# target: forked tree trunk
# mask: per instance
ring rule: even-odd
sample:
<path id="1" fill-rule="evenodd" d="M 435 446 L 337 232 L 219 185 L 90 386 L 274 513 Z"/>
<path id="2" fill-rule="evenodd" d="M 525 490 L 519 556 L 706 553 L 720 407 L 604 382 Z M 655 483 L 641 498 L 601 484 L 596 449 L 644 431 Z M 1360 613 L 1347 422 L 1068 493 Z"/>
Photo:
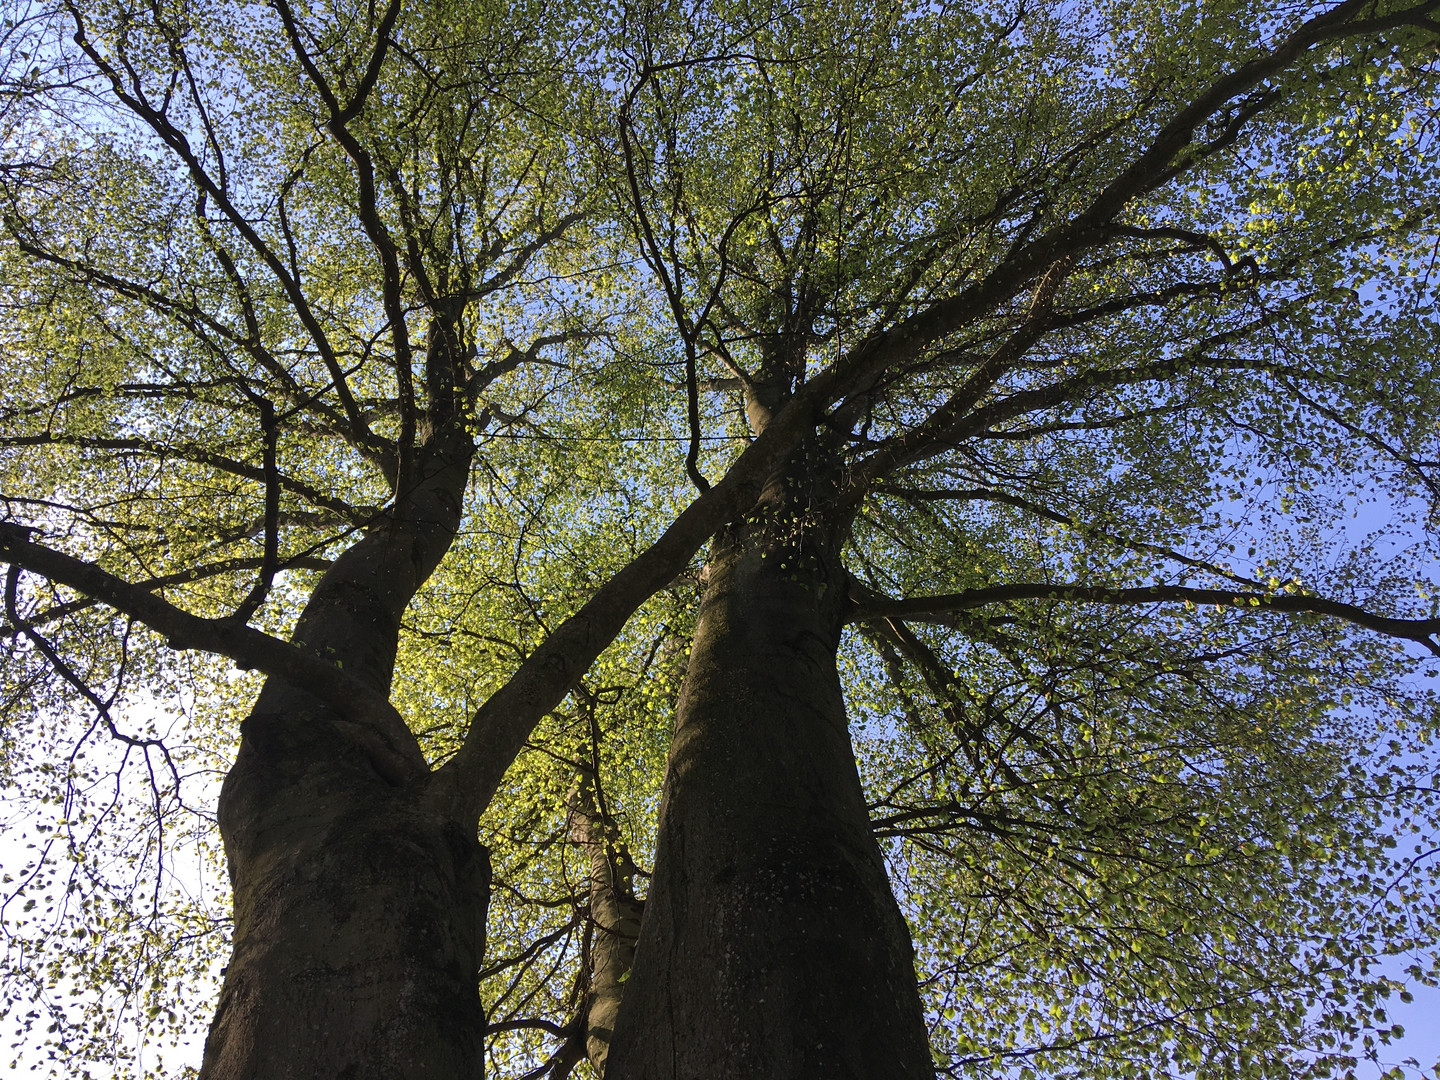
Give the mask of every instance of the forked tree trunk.
<path id="1" fill-rule="evenodd" d="M 934 1076 L 915 980 L 912 946 L 869 826 L 835 665 L 845 591 L 833 545 L 803 513 L 774 512 L 717 541 L 678 711 L 661 811 L 656 862 L 632 976 L 627 982 L 605 1080 L 698 1080 L 733 1077 L 748 1080 L 885 1080 Z"/>
<path id="2" fill-rule="evenodd" d="M 202 1080 L 476 1080 L 483 1075 L 484 1019 L 477 991 L 490 871 L 473 822 L 451 818 L 426 803 L 425 760 L 403 724 L 388 735 L 347 722 L 306 692 L 271 678 L 242 728 L 242 744 L 220 796 L 219 815 L 234 894 L 234 945 L 202 1065 Z M 456 530 L 469 457 L 468 443 L 458 436 L 448 451 L 428 454 L 415 487 L 391 520 L 342 554 L 317 587 L 294 634 L 296 642 L 336 662 L 381 693 L 388 693 L 403 610 L 443 555 Z"/>

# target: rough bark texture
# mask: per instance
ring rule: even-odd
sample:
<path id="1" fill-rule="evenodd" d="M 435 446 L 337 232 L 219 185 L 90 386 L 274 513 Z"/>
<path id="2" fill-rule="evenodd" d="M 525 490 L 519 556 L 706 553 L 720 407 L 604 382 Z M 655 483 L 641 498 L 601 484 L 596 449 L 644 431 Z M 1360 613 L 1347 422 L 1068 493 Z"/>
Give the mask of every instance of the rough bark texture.
<path id="1" fill-rule="evenodd" d="M 488 886 L 488 861 L 472 830 L 428 815 L 413 799 L 364 777 L 364 762 L 286 777 L 262 820 L 249 823 L 242 849 L 231 862 L 235 886 L 235 944 L 201 1073 L 208 1080 L 303 1078 L 478 1080 L 482 1075 L 484 1021 L 477 988 Z M 312 715 L 318 733 L 324 731 L 324 717 Z M 252 761 L 252 775 L 267 768 Z"/>
<path id="2" fill-rule="evenodd" d="M 777 480 L 754 521 L 717 539 L 670 753 L 655 866 L 633 972 L 625 987 L 606 1080 L 701 1080 L 705 1078 L 868 1080 L 931 1077 L 933 1071 L 916 988 L 912 946 L 871 833 L 853 756 L 835 661 L 845 596 L 833 542 L 806 512 L 788 510 L 787 484 Z"/>
<path id="3" fill-rule="evenodd" d="M 440 812 L 426 795 L 426 764 L 408 731 L 386 732 L 351 722 L 301 689 L 271 678 L 243 726 L 240 751 L 223 787 L 218 810 L 235 900 L 234 946 L 201 1069 L 204 1080 L 280 1080 L 286 1078 L 477 1080 L 482 1075 L 484 1020 L 477 991 L 490 870 L 473 822 Z M 469 460 L 469 441 L 457 434 L 423 452 L 413 489 L 398 500 L 394 514 L 341 556 L 316 588 L 295 632 L 294 641 L 388 694 L 402 612 L 446 551 L 456 530 Z"/>

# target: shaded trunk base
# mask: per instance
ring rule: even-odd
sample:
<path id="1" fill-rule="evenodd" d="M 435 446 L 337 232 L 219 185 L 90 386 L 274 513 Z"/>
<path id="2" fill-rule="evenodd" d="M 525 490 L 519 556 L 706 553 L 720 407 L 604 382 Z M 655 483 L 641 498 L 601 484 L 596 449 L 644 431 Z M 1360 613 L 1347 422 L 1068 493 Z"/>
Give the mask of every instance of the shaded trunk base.
<path id="1" fill-rule="evenodd" d="M 479 1080 L 483 1075 L 484 1019 L 477 989 L 490 873 L 487 855 L 473 832 L 426 809 L 414 795 L 385 785 L 358 754 L 285 778 L 269 766 L 248 737 L 222 796 L 222 816 L 235 896 L 234 949 L 205 1051 L 201 1080 Z M 246 722 L 249 735 L 260 717 Z M 323 717 L 313 727 L 324 733 Z"/>

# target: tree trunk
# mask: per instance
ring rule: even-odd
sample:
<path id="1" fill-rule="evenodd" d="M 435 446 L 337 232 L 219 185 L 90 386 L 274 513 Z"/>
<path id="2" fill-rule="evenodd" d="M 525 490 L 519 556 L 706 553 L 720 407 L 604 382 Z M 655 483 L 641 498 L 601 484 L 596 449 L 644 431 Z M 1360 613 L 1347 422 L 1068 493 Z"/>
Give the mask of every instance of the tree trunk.
<path id="1" fill-rule="evenodd" d="M 477 990 L 489 881 L 488 855 L 476 838 L 475 822 L 449 817 L 426 800 L 427 764 L 401 721 L 385 732 L 348 721 L 301 689 L 271 678 L 242 727 L 242 745 L 220 795 L 219 816 L 234 894 L 234 945 L 201 1069 L 203 1080 L 368 1080 L 476 1080 L 483 1075 L 484 1019 Z M 456 531 L 469 460 L 468 441 L 457 435 L 450 446 L 425 453 L 414 491 L 401 500 L 393 516 L 344 553 L 318 584 L 293 639 L 388 694 L 402 612 L 440 560 Z"/>
<path id="2" fill-rule="evenodd" d="M 585 1053 L 596 1076 L 604 1077 L 616 1019 L 634 957 L 643 906 L 633 895 L 634 864 L 613 823 L 604 820 L 593 788 L 594 777 L 582 777 L 571 797 L 571 839 L 584 851 L 587 867 L 590 924 L 587 951 L 588 985 L 582 1005 Z"/>
<path id="3" fill-rule="evenodd" d="M 913 969 L 913 950 L 869 825 L 849 736 L 836 663 L 845 591 L 835 543 L 810 513 L 772 511 L 716 541 L 670 752 L 655 865 L 632 975 L 626 983 L 606 1080 L 697 1080 L 703 1078 L 869 1080 L 934 1076 Z M 787 500 L 771 491 L 771 505 Z"/>
<path id="4" fill-rule="evenodd" d="M 352 1079 L 477 1080 L 483 1076 L 484 1018 L 477 989 L 488 891 L 488 860 L 472 829 L 429 814 L 412 789 L 396 790 L 363 775 L 365 764 L 354 762 L 285 777 L 262 819 L 238 828 L 233 812 L 226 816 L 235 904 L 234 949 L 206 1049 L 202 1077 L 206 1080 Z M 325 717 L 314 713 L 291 717 L 313 722 L 318 737 L 327 737 Z M 251 760 L 251 772 L 281 772 Z"/>

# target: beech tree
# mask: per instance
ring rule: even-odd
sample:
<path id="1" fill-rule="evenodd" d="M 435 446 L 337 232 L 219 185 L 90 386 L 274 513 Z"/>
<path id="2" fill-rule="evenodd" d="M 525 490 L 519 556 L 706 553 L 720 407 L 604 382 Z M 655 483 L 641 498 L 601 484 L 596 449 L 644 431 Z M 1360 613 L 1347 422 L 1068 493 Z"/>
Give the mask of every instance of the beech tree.
<path id="1" fill-rule="evenodd" d="M 89 1059 L 162 1070 L 149 1046 L 208 1023 L 201 1077 L 562 1077 L 1053 1075 L 1334 1076 L 1385 1054 L 1388 995 L 1435 978 L 1434 701 L 1417 680 L 1440 652 L 1428 571 L 1435 506 L 1436 9 L 1440 0 L 1301 4 L 647 5 L 38 3 L 8 21 L 5 53 L 3 485 L 7 615 L 5 777 L 16 796 L 57 811 L 33 857 L 7 880 L 7 1012 L 62 1070 Z M 224 861 L 230 893 L 214 899 L 174 852 Z"/>

